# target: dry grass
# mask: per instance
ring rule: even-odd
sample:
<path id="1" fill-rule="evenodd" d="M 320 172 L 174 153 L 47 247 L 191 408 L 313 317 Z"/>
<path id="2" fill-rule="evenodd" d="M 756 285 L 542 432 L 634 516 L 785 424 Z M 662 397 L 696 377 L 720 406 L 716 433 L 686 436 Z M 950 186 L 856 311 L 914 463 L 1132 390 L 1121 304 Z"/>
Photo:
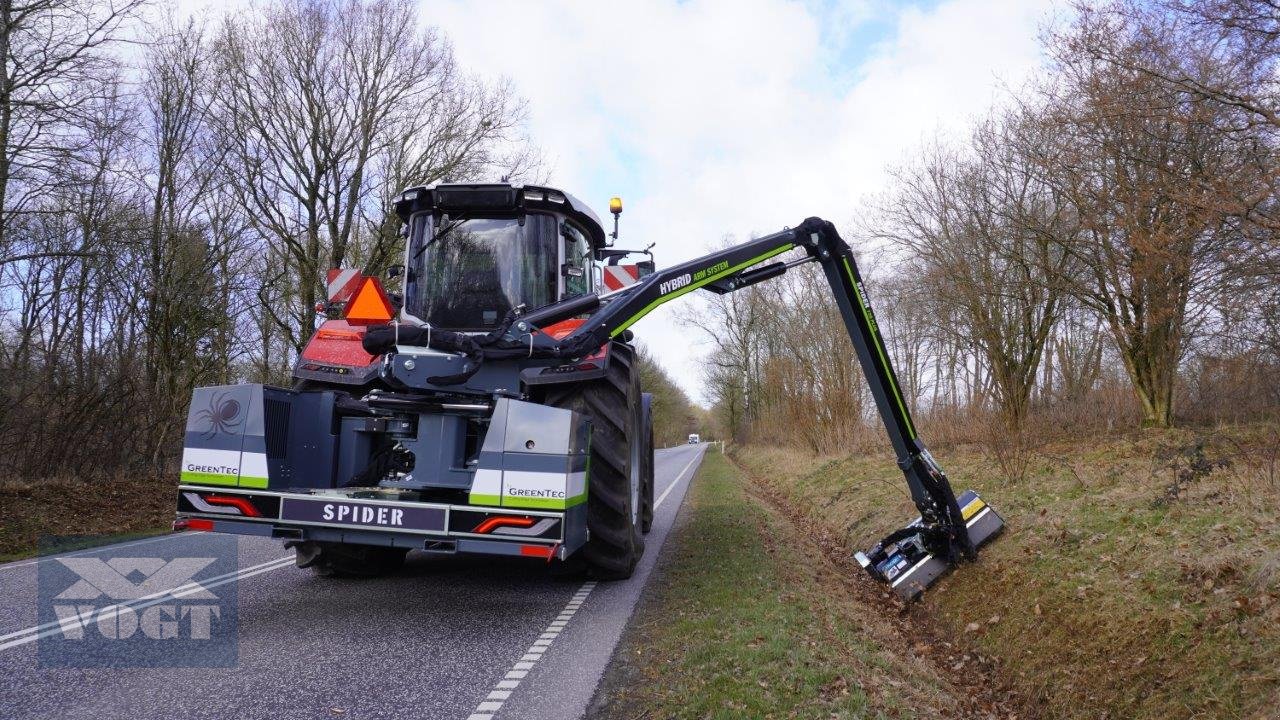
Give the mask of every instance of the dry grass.
<path id="1" fill-rule="evenodd" d="M 1272 424 L 1194 431 L 1153 431 L 1084 442 L 1059 442 L 1034 451 L 1025 481 L 1002 481 L 994 463 L 978 448 L 954 448 L 939 458 L 957 486 L 978 488 L 1005 516 L 1009 530 L 973 565 L 951 576 L 911 612 L 997 659 L 1031 704 L 1026 710 L 1054 718 L 1271 718 L 1280 699 L 1280 485 L 1273 470 L 1280 435 Z M 742 462 L 812 520 L 831 530 L 849 550 L 863 547 L 914 515 L 894 462 L 887 456 L 811 459 L 788 449 L 744 448 L 737 452 Z"/>
<path id="2" fill-rule="evenodd" d="M 109 481 L 84 481 L 72 479 L 21 480 L 11 479 L 0 481 L 0 560 L 10 560 L 36 554 L 95 544 L 95 536 L 104 536 L 114 539 L 169 531 L 173 519 L 175 490 L 172 480 L 123 476 Z"/>

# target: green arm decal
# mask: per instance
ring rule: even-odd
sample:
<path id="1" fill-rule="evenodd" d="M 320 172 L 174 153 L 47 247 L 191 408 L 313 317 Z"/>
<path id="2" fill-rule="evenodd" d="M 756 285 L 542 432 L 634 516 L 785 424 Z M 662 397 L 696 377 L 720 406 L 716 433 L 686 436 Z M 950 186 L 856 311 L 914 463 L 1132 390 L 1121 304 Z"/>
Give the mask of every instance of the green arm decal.
<path id="1" fill-rule="evenodd" d="M 717 280 L 792 249 L 795 245 L 789 243 L 714 274 L 709 275 L 679 289 L 657 298 L 612 331 L 609 337 L 615 337 L 660 305 Z"/>
<path id="2" fill-rule="evenodd" d="M 917 437 L 909 414 L 906 408 L 894 374 L 887 360 L 878 327 L 873 319 L 867 302 L 860 292 L 847 256 L 843 262 L 863 316 L 871 335 L 872 340 L 885 375 L 889 380 L 890 389 L 905 421 L 909 435 L 913 440 Z"/>

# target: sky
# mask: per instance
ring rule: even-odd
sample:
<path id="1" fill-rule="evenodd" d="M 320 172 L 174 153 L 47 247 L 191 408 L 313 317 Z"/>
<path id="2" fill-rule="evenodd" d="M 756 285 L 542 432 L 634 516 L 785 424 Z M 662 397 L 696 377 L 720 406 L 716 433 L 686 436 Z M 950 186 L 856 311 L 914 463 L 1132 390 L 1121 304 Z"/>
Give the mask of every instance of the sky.
<path id="1" fill-rule="evenodd" d="M 729 234 L 741 240 L 773 232 L 816 214 L 846 228 L 865 198 L 884 189 L 887 169 L 935 134 L 957 134 L 1006 92 L 1024 82 L 1041 64 L 1038 33 L 1055 7 L 1053 0 L 956 0 L 905 2 L 882 0 L 639 0 L 632 2 L 548 0 L 422 0 L 421 23 L 441 28 L 451 40 L 459 65 L 487 80 L 507 77 L 529 105 L 529 133 L 547 158 L 551 184 L 573 192 L 606 219 L 608 198 L 618 194 L 624 201 L 619 247 L 642 247 L 652 242 L 659 269 L 703 255 Z M 697 293 L 660 308 L 632 328 L 695 401 L 705 402 L 699 366 L 709 347 L 696 331 L 678 324 L 675 308 Z M 212 0 L 175 0 L 181 13 L 225 6 Z"/>

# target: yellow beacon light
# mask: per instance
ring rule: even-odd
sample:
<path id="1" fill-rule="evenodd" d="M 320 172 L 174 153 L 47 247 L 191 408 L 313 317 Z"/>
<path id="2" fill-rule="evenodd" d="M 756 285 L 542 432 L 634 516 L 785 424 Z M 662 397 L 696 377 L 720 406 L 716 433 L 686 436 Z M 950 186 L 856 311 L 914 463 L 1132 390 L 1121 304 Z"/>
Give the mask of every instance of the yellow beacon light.
<path id="1" fill-rule="evenodd" d="M 609 204 L 609 210 L 613 216 L 614 220 L 614 225 L 613 232 L 609 235 L 610 239 L 607 244 L 611 246 L 618 236 L 618 227 L 619 217 L 623 209 L 622 200 L 619 196 L 610 197 Z"/>

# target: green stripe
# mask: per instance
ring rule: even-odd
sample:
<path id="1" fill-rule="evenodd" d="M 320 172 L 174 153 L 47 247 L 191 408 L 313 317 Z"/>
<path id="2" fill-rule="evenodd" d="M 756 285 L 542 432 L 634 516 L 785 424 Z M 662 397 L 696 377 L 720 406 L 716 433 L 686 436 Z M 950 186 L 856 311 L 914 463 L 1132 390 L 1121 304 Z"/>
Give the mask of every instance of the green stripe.
<path id="1" fill-rule="evenodd" d="M 237 486 L 264 489 L 268 487 L 268 477 L 241 476 L 189 471 L 182 471 L 179 476 L 182 483 L 227 486 Z"/>
<path id="2" fill-rule="evenodd" d="M 615 337 L 620 334 L 631 325 L 660 305 L 701 287 L 711 282 L 792 249 L 795 245 L 787 244 L 719 272 L 692 283 L 677 290 L 657 298 L 610 333 L 610 337 Z"/>
<path id="3" fill-rule="evenodd" d="M 881 364 L 889 381 L 889 385 L 902 417 L 906 423 L 909 436 L 914 439 L 916 434 L 896 381 L 895 376 L 887 360 L 878 328 L 872 317 L 867 303 L 859 291 L 858 284 L 854 276 L 848 257 L 844 257 L 843 261 L 855 295 L 858 299 L 859 305 L 869 330 Z"/>
<path id="4" fill-rule="evenodd" d="M 469 503 L 473 505 L 501 506 L 501 499 L 499 495 L 495 495 L 472 493 L 469 496 Z"/>

